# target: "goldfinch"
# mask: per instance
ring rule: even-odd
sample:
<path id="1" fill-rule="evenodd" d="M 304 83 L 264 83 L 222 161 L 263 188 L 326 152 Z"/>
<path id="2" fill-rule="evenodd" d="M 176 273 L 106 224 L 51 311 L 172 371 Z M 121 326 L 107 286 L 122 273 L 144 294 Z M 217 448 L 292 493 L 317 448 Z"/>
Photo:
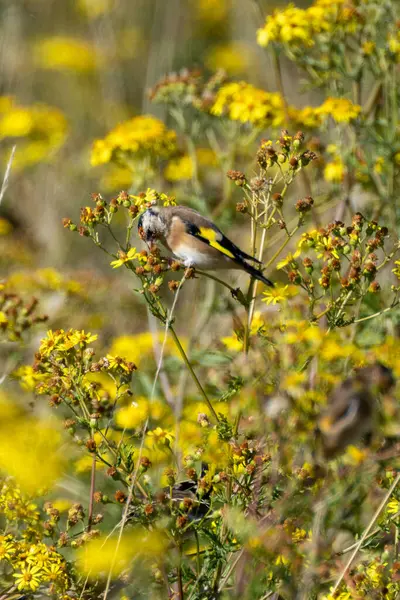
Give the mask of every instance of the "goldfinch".
<path id="1" fill-rule="evenodd" d="M 360 369 L 352 376 L 348 378 L 333 390 L 328 400 L 328 406 L 319 420 L 318 428 L 322 438 L 324 453 L 328 459 L 334 456 L 348 445 L 358 441 L 364 435 L 372 432 L 378 409 L 378 395 L 389 391 L 394 384 L 394 378 L 391 370 L 379 363 L 376 363 L 367 367 Z"/>
<path id="2" fill-rule="evenodd" d="M 181 261 L 185 267 L 193 267 L 205 270 L 230 269 L 239 269 L 243 270 L 266 285 L 273 286 L 272 282 L 265 277 L 260 270 L 245 261 L 251 261 L 260 265 L 260 261 L 242 251 L 220 231 L 216 225 L 193 209 L 181 206 L 158 207 L 154 206 L 146 210 L 139 218 L 138 227 L 140 237 L 148 244 L 159 241 Z"/>

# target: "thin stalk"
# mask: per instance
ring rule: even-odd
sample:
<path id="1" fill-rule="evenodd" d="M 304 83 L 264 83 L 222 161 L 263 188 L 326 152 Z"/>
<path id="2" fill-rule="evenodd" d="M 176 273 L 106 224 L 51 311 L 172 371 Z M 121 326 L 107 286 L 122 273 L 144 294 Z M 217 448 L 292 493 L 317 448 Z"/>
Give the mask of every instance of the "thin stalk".
<path id="1" fill-rule="evenodd" d="M 265 264 L 265 268 L 266 268 L 272 264 L 279 255 L 281 252 L 287 245 L 293 236 L 298 230 L 300 226 L 301 225 L 297 225 L 292 231 L 289 235 L 284 242 L 274 254 L 269 261 Z"/>
<path id="2" fill-rule="evenodd" d="M 219 418 L 210 401 L 205 391 L 196 375 L 190 362 L 175 331 L 171 324 L 169 328 L 175 343 L 188 370 L 189 371 L 194 382 L 216 421 L 219 422 Z"/>
<path id="3" fill-rule="evenodd" d="M 95 484 L 96 466 L 96 454 L 97 453 L 93 452 L 91 472 L 90 491 L 89 500 L 88 517 L 88 521 L 87 532 L 91 531 L 93 515 L 94 497 Z M 92 438 L 94 433 L 92 432 Z"/>
<path id="4" fill-rule="evenodd" d="M 338 589 L 346 574 L 350 568 L 359 550 L 370 532 L 372 528 L 382 511 L 385 507 L 390 497 L 400 481 L 400 473 L 399 473 L 382 501 L 375 512 L 368 526 L 361 537 L 354 550 L 347 562 L 335 584 L 333 588 L 332 595 L 334 596 Z"/>
<path id="5" fill-rule="evenodd" d="M 204 271 L 196 269 L 195 272 L 219 283 L 228 289 L 229 289 L 232 294 L 235 295 L 237 290 L 231 286 L 226 282 L 216 276 Z"/>
<path id="6" fill-rule="evenodd" d="M 369 320 L 373 318 L 377 317 L 387 312 L 388 312 L 394 308 L 399 304 L 399 300 L 389 307 L 386 308 L 371 315 L 361 318 L 355 320 L 354 323 L 358 323 Z"/>
<path id="7" fill-rule="evenodd" d="M 179 599 L 179 600 L 183 600 L 184 599 L 184 595 L 182 578 L 182 574 L 181 563 L 180 563 L 177 568 L 178 589 Z"/>

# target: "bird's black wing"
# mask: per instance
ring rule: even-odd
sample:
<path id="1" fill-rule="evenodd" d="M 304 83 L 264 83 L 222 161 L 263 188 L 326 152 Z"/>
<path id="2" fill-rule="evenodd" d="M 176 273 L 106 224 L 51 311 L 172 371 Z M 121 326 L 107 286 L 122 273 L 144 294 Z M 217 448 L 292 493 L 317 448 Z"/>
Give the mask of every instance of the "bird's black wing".
<path id="1" fill-rule="evenodd" d="M 243 251 L 230 240 L 212 223 L 205 219 L 204 220 L 204 226 L 198 226 L 184 219 L 181 219 L 184 221 L 187 233 L 202 241 L 212 247 L 216 249 L 233 260 L 239 262 L 243 260 L 249 260 L 257 263 L 262 264 L 259 260 Z"/>

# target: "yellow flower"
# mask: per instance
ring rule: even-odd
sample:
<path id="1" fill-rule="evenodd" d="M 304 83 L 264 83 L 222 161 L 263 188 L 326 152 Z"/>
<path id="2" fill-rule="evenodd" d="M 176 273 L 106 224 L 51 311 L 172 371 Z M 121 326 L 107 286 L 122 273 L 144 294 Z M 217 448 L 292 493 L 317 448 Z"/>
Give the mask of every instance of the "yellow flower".
<path id="1" fill-rule="evenodd" d="M 394 262 L 395 267 L 392 271 L 399 280 L 400 278 L 400 260 L 398 260 Z"/>
<path id="2" fill-rule="evenodd" d="M 294 261 L 300 256 L 301 252 L 298 248 L 298 250 L 296 250 L 294 254 L 290 253 L 282 260 L 281 261 L 277 263 L 276 268 L 279 270 L 287 266 Z"/>
<path id="3" fill-rule="evenodd" d="M 165 430 L 160 427 L 158 427 L 155 429 L 147 432 L 147 435 L 153 439 L 154 443 L 169 446 L 173 442 L 174 438 L 172 434 Z"/>
<path id="4" fill-rule="evenodd" d="M 42 356 L 49 356 L 56 348 L 58 344 L 64 337 L 64 331 L 62 330 L 55 332 L 48 330 L 47 333 L 47 337 L 42 339 L 40 344 L 39 351 Z"/>
<path id="5" fill-rule="evenodd" d="M 329 116 L 338 123 L 348 123 L 358 117 L 361 111 L 361 106 L 353 104 L 351 101 L 345 98 L 340 98 L 328 97 L 322 105 L 316 109 L 316 112 L 323 117 Z"/>
<path id="6" fill-rule="evenodd" d="M 113 6 L 113 0 L 76 0 L 76 5 L 79 10 L 90 19 L 94 19 L 100 16 L 108 13 L 112 10 Z"/>
<path id="7" fill-rule="evenodd" d="M 263 292 L 264 299 L 263 297 L 262 301 L 269 305 L 271 304 L 275 305 L 277 304 L 286 302 L 293 294 L 293 290 L 291 290 L 288 284 L 284 286 L 276 286 Z"/>
<path id="8" fill-rule="evenodd" d="M 264 26 L 257 31 L 257 41 L 259 45 L 266 47 L 272 42 L 282 43 L 292 48 L 311 47 L 315 44 L 318 34 L 329 32 L 333 33 L 340 23 L 346 30 L 355 28 L 357 22 L 353 17 L 353 13 L 342 6 L 345 0 L 315 0 L 314 4 L 306 9 L 297 8 L 292 3 L 282 10 L 276 9 L 273 14 L 268 16 Z"/>
<path id="9" fill-rule="evenodd" d="M 134 179 L 134 175 L 130 169 L 121 167 L 111 164 L 108 170 L 102 177 L 100 183 L 100 188 L 105 190 L 107 192 L 112 192 L 122 190 L 126 190 L 130 188 Z"/>
<path id="10" fill-rule="evenodd" d="M 340 158 L 337 158 L 333 161 L 327 163 L 324 169 L 324 177 L 326 181 L 330 182 L 339 183 L 343 181 L 344 176 L 345 172 L 345 168 L 344 164 Z"/>
<path id="11" fill-rule="evenodd" d="M 11 223 L 6 219 L 2 217 L 0 217 L 0 235 L 5 235 L 9 234 L 12 230 L 13 228 Z"/>
<path id="12" fill-rule="evenodd" d="M 63 581 L 65 576 L 65 567 L 63 563 L 54 563 L 54 562 L 44 566 L 43 571 L 43 576 L 47 581 L 54 582 Z"/>
<path id="13" fill-rule="evenodd" d="M 243 340 L 241 340 L 235 335 L 230 336 L 222 337 L 221 340 L 227 349 L 233 352 L 240 352 L 243 348 Z"/>
<path id="14" fill-rule="evenodd" d="M 61 475 L 64 465 L 64 458 L 60 451 L 62 438 L 53 420 L 40 421 L 32 417 L 20 417 L 0 422 L 0 469 L 16 478 L 19 486 L 28 493 L 37 493 L 44 488 L 50 487 Z M 10 454 L 10 447 L 14 448 Z"/>
<path id="15" fill-rule="evenodd" d="M 0 135 L 3 137 L 24 137 L 30 134 L 33 128 L 34 124 L 33 116 L 28 108 L 19 107 L 15 107 L 4 115 L 1 119 L 0 124 Z"/>
<path id="16" fill-rule="evenodd" d="M 347 447 L 346 452 L 345 459 L 345 463 L 350 464 L 353 466 L 358 466 L 362 464 L 366 459 L 369 452 L 365 449 L 360 449 L 355 446 L 351 445 Z"/>
<path id="17" fill-rule="evenodd" d="M 231 43 L 220 44 L 211 48 L 205 58 L 205 63 L 208 69 L 213 72 L 222 69 L 229 75 L 238 75 L 246 71 L 249 66 L 251 58 L 248 45 L 236 42 L 229 42 Z"/>
<path id="18" fill-rule="evenodd" d="M 167 180 L 172 181 L 190 180 L 193 176 L 193 163 L 191 158 L 189 155 L 185 155 L 177 159 L 173 159 L 169 161 L 164 171 L 164 175 Z M 205 148 L 199 148 L 196 150 L 197 164 L 202 171 L 206 171 L 201 167 L 213 167 L 217 166 L 217 159 L 215 154 L 212 150 Z"/>
<path id="19" fill-rule="evenodd" d="M 364 54 L 368 56 L 372 54 L 375 49 L 376 45 L 375 42 L 371 41 L 367 41 L 362 44 L 362 50 Z"/>
<path id="20" fill-rule="evenodd" d="M 0 538 L 0 561 L 5 560 L 10 560 L 15 552 L 15 548 L 14 544 L 10 541 L 6 539 L 2 540 Z"/>
<path id="21" fill-rule="evenodd" d="M 129 159 L 140 160 L 146 158 L 168 158 L 177 151 L 176 132 L 168 129 L 162 121 L 150 115 L 142 115 L 121 123 L 108 133 L 106 137 L 95 141 L 93 146 L 90 163 L 94 166 L 114 161 L 125 166 L 129 166 Z"/>
<path id="22" fill-rule="evenodd" d="M 245 82 L 233 82 L 222 85 L 216 93 L 214 104 L 211 108 L 211 113 L 217 116 L 225 116 L 231 120 L 245 123 L 249 122 L 258 127 L 266 127 L 268 126 L 279 127 L 284 124 L 285 118 L 285 106 L 282 97 L 277 93 L 270 93 L 255 87 Z"/>
<path id="23" fill-rule="evenodd" d="M 375 161 L 375 163 L 373 169 L 375 173 L 380 174 L 383 172 L 383 168 L 385 163 L 385 161 L 384 157 L 380 156 L 378 156 Z"/>
<path id="24" fill-rule="evenodd" d="M 165 178 L 169 181 L 179 181 L 188 180 L 192 179 L 193 175 L 193 165 L 191 157 L 189 155 L 185 155 L 179 158 L 169 161 L 164 171 Z"/>
<path id="25" fill-rule="evenodd" d="M 120 250 L 118 254 L 119 258 L 118 259 L 111 262 L 110 264 L 114 269 L 120 267 L 124 264 L 137 258 L 139 255 L 136 250 L 136 248 L 132 247 L 132 249 L 131 247 L 127 253 L 125 253 L 121 251 Z"/>
<path id="26" fill-rule="evenodd" d="M 288 565 L 290 562 L 288 558 L 281 554 L 278 554 L 277 558 L 275 560 L 275 565 L 278 566 L 282 565 L 283 566 Z"/>
<path id="27" fill-rule="evenodd" d="M 304 128 L 311 128 L 309 129 L 318 128 L 321 124 L 322 118 L 316 107 L 307 106 L 301 109 L 297 109 L 294 107 L 289 106 L 288 110 L 291 121 L 299 127 Z"/>
<path id="28" fill-rule="evenodd" d="M 86 41 L 71 37 L 61 36 L 54 36 L 37 41 L 33 49 L 36 62 L 41 68 L 52 70 L 85 72 L 90 71 L 95 69 L 98 61 L 96 54 L 95 48 Z"/>
<path id="29" fill-rule="evenodd" d="M 154 338 L 150 332 L 138 333 L 140 334 L 120 336 L 115 338 L 109 350 L 109 354 L 123 357 L 125 360 L 133 362 L 138 366 L 143 365 L 148 365 L 152 358 L 154 362 L 154 344 L 163 344 L 164 338 L 164 332 L 159 332 Z M 164 351 L 165 355 L 178 354 L 175 348 L 174 342 L 168 336 Z M 183 342 L 184 348 L 188 343 L 185 339 Z"/>
<path id="30" fill-rule="evenodd" d="M 21 591 L 27 590 L 35 592 L 39 587 L 41 582 L 42 576 L 41 568 L 38 566 L 28 565 L 21 568 L 21 573 L 14 573 L 13 576 L 15 579 L 15 584 L 20 592 Z"/>
<path id="31" fill-rule="evenodd" d="M 393 499 L 389 501 L 387 505 L 387 512 L 390 514 L 397 514 L 400 510 L 400 504 L 399 500 L 395 499 Z"/>
<path id="32" fill-rule="evenodd" d="M 109 571 L 114 578 L 120 575 L 122 571 L 126 570 L 134 558 L 138 556 L 144 556 L 149 558 L 153 558 L 161 555 L 165 550 L 168 544 L 167 538 L 161 533 L 157 531 L 150 532 L 143 529 L 138 529 L 132 532 L 125 533 L 119 541 L 117 537 L 99 538 L 92 540 L 86 545 L 78 550 L 77 565 L 78 570 L 82 572 L 92 579 L 96 579 L 100 576 L 107 577 Z"/>
<path id="33" fill-rule="evenodd" d="M 48 160 L 52 155 L 65 141 L 67 132 L 67 123 L 63 113 L 52 107 L 40 104 L 35 104 L 31 106 L 18 106 L 11 97 L 0 97 L 0 138 L 18 138 L 18 149 L 14 157 L 13 168 L 19 170 L 41 161 Z M 8 160 L 9 150 L 5 154 Z"/>
<path id="34" fill-rule="evenodd" d="M 228 8 L 228 0 L 197 0 L 196 5 L 196 12 L 199 20 L 207 23 L 214 24 L 219 23 L 227 18 Z"/>

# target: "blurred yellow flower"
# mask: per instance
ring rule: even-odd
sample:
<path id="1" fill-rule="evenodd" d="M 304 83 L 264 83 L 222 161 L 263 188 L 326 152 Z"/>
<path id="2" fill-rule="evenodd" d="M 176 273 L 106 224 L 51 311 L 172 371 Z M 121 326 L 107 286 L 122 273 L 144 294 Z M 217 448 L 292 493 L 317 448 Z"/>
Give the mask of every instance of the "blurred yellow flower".
<path id="1" fill-rule="evenodd" d="M 155 444 L 165 445 L 166 446 L 170 446 L 174 439 L 174 435 L 166 430 L 161 428 L 162 427 L 158 427 L 153 430 L 147 431 L 147 435 L 152 439 Z"/>
<path id="2" fill-rule="evenodd" d="M 354 466 L 358 466 L 362 464 L 366 459 L 368 455 L 368 451 L 365 449 L 356 448 L 358 447 L 351 445 L 346 448 L 346 453 L 344 459 L 344 464 L 350 464 Z"/>
<path id="3" fill-rule="evenodd" d="M 213 24 L 218 23 L 222 21 L 227 17 L 228 9 L 228 0 L 196 0 L 196 10 L 198 18 L 202 21 L 208 23 Z"/>
<path id="4" fill-rule="evenodd" d="M 16 418 L 0 420 L 0 469 L 9 475 L 14 476 L 20 487 L 29 494 L 39 494 L 42 489 L 51 486 L 61 476 L 64 465 L 64 458 L 60 451 L 62 439 L 54 420 L 39 420 L 29 416 L 20 415 Z"/>
<path id="5" fill-rule="evenodd" d="M 348 123 L 358 117 L 361 111 L 361 106 L 354 104 L 349 100 L 345 98 L 340 98 L 328 97 L 323 104 L 316 109 L 317 113 L 324 117 L 330 116 L 338 123 Z"/>
<path id="6" fill-rule="evenodd" d="M 92 166 L 103 164 L 114 161 L 125 166 L 130 166 L 129 160 L 153 159 L 168 158 L 177 151 L 176 134 L 173 130 L 168 129 L 162 121 L 150 115 L 140 115 L 118 125 L 108 133 L 104 139 L 99 139 L 94 142 L 91 157 Z"/>
<path id="7" fill-rule="evenodd" d="M 6 219 L 2 217 L 0 217 L 0 235 L 7 235 L 12 231 L 13 227 L 11 223 Z"/>
<path id="8" fill-rule="evenodd" d="M 28 135 L 31 131 L 34 125 L 34 119 L 29 108 L 16 107 L 3 115 L 0 122 L 0 133 L 2 137 L 23 137 Z"/>
<path id="9" fill-rule="evenodd" d="M 118 165 L 110 164 L 109 168 L 105 174 L 101 177 L 100 184 L 101 189 L 107 192 L 111 192 L 123 190 L 128 190 L 131 186 L 133 181 L 134 175 L 131 170 L 127 168 L 119 167 Z"/>
<path id="10" fill-rule="evenodd" d="M 98 62 L 95 49 L 92 45 L 84 40 L 72 37 L 60 36 L 55 36 L 43 39 L 35 43 L 33 49 L 35 59 L 38 66 L 44 69 L 53 70 L 66 71 L 87 72 L 95 69 Z"/>
<path id="11" fill-rule="evenodd" d="M 148 361 L 149 355 L 153 355 L 154 351 L 154 343 L 159 345 L 163 344 L 164 338 L 164 332 L 159 332 L 153 340 L 153 335 L 149 332 L 145 332 L 139 334 L 122 336 L 115 338 L 110 348 L 109 353 L 123 358 L 134 363 L 138 366 L 142 364 L 144 361 Z M 164 348 L 165 356 L 172 353 L 178 355 L 173 341 L 168 337 Z M 186 344 L 185 339 L 183 342 L 184 348 Z"/>
<path id="12" fill-rule="evenodd" d="M 96 579 L 100 576 L 106 577 L 110 572 L 113 578 L 120 576 L 121 572 L 127 569 L 135 558 L 141 557 L 154 558 L 162 554 L 167 546 L 168 540 L 162 533 L 155 531 L 150 532 L 143 529 L 123 534 L 120 542 L 116 536 L 105 538 L 100 537 L 89 542 L 86 546 L 79 549 L 77 557 L 77 569 L 92 579 Z"/>
<path id="13" fill-rule="evenodd" d="M 54 152 L 60 148 L 65 141 L 67 133 L 67 122 L 62 112 L 55 108 L 41 104 L 35 104 L 31 106 L 19 106 L 12 97 L 0 97 L 0 139 L 7 138 L 19 138 L 18 146 L 13 163 L 13 169 L 19 170 L 45 160 L 50 159 Z M 3 154 L 5 162 L 9 157 L 9 151 L 5 151 Z"/>
<path id="14" fill-rule="evenodd" d="M 249 67 L 251 60 L 251 55 L 249 47 L 246 44 L 238 42 L 231 42 L 229 43 L 221 44 L 211 47 L 205 58 L 205 63 L 208 69 L 213 72 L 222 69 L 229 75 L 236 76 L 244 73 Z"/>
<path id="15" fill-rule="evenodd" d="M 290 106 L 289 105 L 288 110 L 290 118 L 294 125 L 301 128 L 318 128 L 321 124 L 322 118 L 316 107 L 306 106 L 300 109 Z"/>
<path id="16" fill-rule="evenodd" d="M 371 41 L 367 41 L 362 44 L 362 50 L 364 54 L 368 56 L 372 54 L 375 49 L 376 45 L 375 42 Z"/>
<path id="17" fill-rule="evenodd" d="M 223 84 L 216 93 L 214 104 L 211 108 L 211 113 L 217 116 L 224 116 L 234 121 L 238 121 L 244 123 L 251 123 L 256 126 L 263 127 L 271 126 L 275 127 L 279 127 L 283 125 L 285 120 L 285 107 L 284 102 L 279 93 L 270 93 L 255 87 L 243 81 Z"/>
<path id="18" fill-rule="evenodd" d="M 140 426 L 145 421 L 147 417 L 154 421 L 160 421 L 165 425 L 167 420 L 171 414 L 169 407 L 164 403 L 158 400 L 153 400 L 150 402 L 148 398 L 142 396 L 138 397 L 127 406 L 120 408 L 115 414 L 115 419 L 116 425 L 122 429 L 134 429 Z"/>
<path id="19" fill-rule="evenodd" d="M 325 180 L 329 182 L 338 183 L 342 182 L 344 177 L 345 171 L 345 166 L 340 157 L 336 157 L 335 160 L 326 164 L 324 170 L 324 176 Z"/>
<path id="20" fill-rule="evenodd" d="M 193 163 L 191 158 L 188 154 L 176 159 L 171 159 L 168 163 L 164 171 L 165 178 L 169 181 L 175 181 L 188 180 L 192 179 L 194 170 L 193 169 Z M 205 148 L 198 148 L 196 151 L 197 165 L 200 171 L 206 171 L 205 167 L 216 167 L 218 163 L 216 155 L 211 149 Z"/>
<path id="21" fill-rule="evenodd" d="M 94 19 L 102 15 L 109 13 L 113 8 L 114 4 L 114 0 L 75 0 L 77 9 L 83 14 L 87 16 L 90 19 Z"/>

